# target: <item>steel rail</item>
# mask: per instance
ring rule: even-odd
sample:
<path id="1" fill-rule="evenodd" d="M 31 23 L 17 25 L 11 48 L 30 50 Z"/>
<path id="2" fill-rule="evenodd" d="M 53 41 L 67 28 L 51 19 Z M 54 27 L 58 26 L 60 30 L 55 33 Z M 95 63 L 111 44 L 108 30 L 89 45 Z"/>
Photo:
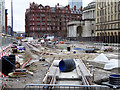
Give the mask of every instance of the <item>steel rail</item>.
<path id="1" fill-rule="evenodd" d="M 82 77 L 82 81 L 84 85 L 89 85 L 89 83 L 87 79 L 84 75 L 82 71 L 81 70 L 80 66 L 78 64 L 78 67 L 81 73 Z"/>
<path id="2" fill-rule="evenodd" d="M 110 88 L 108 86 L 102 85 L 68 85 L 58 84 L 60 85 L 56 84 L 26 84 L 24 88 L 24 89 L 28 87 L 29 86 L 45 86 L 50 87 L 48 86 L 60 87 L 60 86 L 63 87 L 96 87 L 103 88 L 101 87 L 106 88 Z"/>

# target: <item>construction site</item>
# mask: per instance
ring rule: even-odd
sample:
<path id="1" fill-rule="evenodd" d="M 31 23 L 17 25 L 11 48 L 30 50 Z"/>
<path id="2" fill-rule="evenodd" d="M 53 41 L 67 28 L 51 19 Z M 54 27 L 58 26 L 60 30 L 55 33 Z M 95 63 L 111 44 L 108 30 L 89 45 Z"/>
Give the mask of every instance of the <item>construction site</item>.
<path id="1" fill-rule="evenodd" d="M 25 89 L 23 90 L 36 89 L 68 89 L 99 90 L 111 90 L 120 89 L 120 64 L 119 55 L 120 55 L 118 46 L 115 45 L 113 46 L 95 43 L 86 42 L 82 41 L 83 42 L 63 40 L 59 41 L 55 41 L 55 39 L 44 40 L 42 39 L 35 39 L 37 40 L 25 41 L 27 40 L 19 41 L 14 41 L 13 43 L 1 50 L 1 59 L 0 63 L 2 67 L 1 66 L 0 77 L 0 89 L 2 90 L 7 89 L 12 90 L 18 88 Z"/>

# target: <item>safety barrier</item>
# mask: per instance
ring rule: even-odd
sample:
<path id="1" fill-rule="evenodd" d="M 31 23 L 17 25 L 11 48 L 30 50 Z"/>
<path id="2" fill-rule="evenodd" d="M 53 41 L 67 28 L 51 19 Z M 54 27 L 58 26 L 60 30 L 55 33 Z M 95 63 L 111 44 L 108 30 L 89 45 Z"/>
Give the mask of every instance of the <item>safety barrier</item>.
<path id="1" fill-rule="evenodd" d="M 0 47 L 0 60 L 2 56 L 9 55 L 11 53 L 7 53 L 10 51 L 10 46 L 11 48 L 12 44 L 8 44 L 10 45 Z"/>
<path id="2" fill-rule="evenodd" d="M 107 86 L 101 85 L 65 85 L 51 84 L 27 84 L 26 86 L 25 84 L 24 90 L 32 90 L 30 89 L 39 90 L 57 90 L 55 89 L 62 90 L 68 90 L 66 89 L 71 90 L 117 90 L 115 88 L 111 88 Z"/>
<path id="3" fill-rule="evenodd" d="M 114 46 L 118 46 L 116 47 L 120 46 L 120 44 L 114 43 L 93 43 L 96 45 L 103 45 Z"/>

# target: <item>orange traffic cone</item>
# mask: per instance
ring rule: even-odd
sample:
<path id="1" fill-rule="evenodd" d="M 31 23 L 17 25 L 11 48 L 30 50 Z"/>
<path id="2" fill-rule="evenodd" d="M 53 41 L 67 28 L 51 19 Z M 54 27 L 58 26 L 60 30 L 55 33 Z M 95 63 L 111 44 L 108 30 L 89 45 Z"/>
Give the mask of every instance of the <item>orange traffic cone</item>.
<path id="1" fill-rule="evenodd" d="M 64 38 L 62 43 L 63 45 L 64 43 Z"/>
<path id="2" fill-rule="evenodd" d="M 61 44 L 61 42 L 60 40 L 58 44 Z"/>

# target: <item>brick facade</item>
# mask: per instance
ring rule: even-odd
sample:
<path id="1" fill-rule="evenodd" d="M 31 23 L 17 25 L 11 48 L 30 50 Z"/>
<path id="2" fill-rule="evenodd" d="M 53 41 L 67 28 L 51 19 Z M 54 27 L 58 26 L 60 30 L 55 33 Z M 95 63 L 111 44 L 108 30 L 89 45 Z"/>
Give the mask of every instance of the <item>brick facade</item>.
<path id="1" fill-rule="evenodd" d="M 29 9 L 26 9 L 25 18 L 25 32 L 26 36 L 35 36 L 35 38 L 39 38 L 43 36 L 45 34 L 55 35 L 55 36 L 59 37 L 63 36 L 61 37 L 66 37 L 67 33 L 67 22 L 76 20 L 80 20 L 82 16 L 81 16 L 80 12 L 79 14 L 73 13 L 72 14 L 69 6 L 69 5 L 64 7 L 58 4 L 54 7 L 40 5 L 36 4 L 33 2 L 32 4 L 31 2 Z"/>

